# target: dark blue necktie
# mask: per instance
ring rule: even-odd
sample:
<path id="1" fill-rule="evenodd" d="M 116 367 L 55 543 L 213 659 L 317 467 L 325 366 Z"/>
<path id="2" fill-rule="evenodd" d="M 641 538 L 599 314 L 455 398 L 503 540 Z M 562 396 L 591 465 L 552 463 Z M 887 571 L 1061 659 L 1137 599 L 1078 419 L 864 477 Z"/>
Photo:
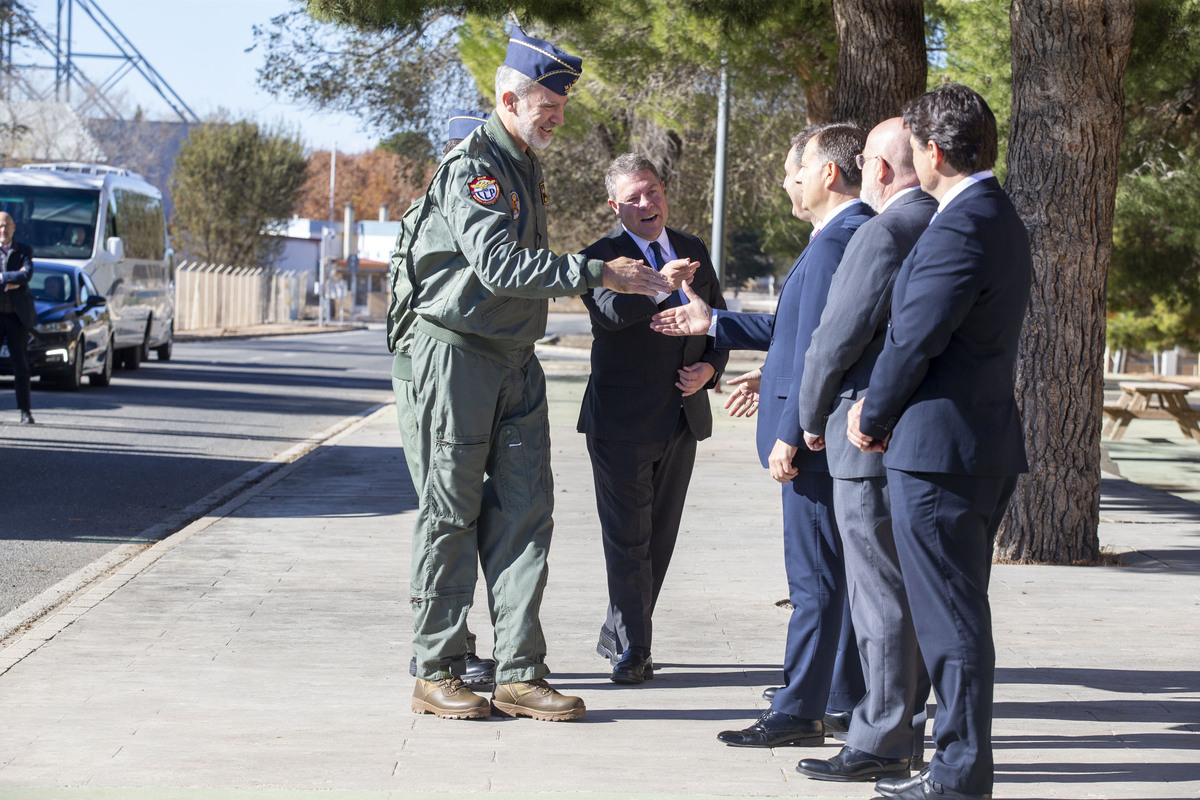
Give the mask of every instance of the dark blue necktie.
<path id="1" fill-rule="evenodd" d="M 660 271 L 665 265 L 660 244 L 656 241 L 650 243 L 653 265 L 656 271 Z"/>

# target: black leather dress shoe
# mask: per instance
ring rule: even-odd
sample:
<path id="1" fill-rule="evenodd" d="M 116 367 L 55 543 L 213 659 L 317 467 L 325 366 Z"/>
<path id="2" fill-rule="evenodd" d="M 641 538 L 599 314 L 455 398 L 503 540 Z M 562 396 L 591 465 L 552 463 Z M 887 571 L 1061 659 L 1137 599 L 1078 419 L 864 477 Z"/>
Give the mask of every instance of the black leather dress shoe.
<path id="1" fill-rule="evenodd" d="M 901 800 L 992 800 L 992 793 L 978 794 L 967 794 L 936 782 L 929 778 L 928 773 L 922 773 L 921 778 L 916 784 L 899 793 L 889 796 Z"/>
<path id="2" fill-rule="evenodd" d="M 483 659 L 474 654 L 468 654 L 464 657 L 465 665 L 463 673 L 459 676 L 464 684 L 470 686 L 486 686 L 493 685 L 496 662 L 491 659 Z M 409 671 L 410 675 L 416 677 L 416 663 L 415 656 L 410 660 Z"/>
<path id="3" fill-rule="evenodd" d="M 784 687 L 768 687 L 763 691 L 762 695 L 762 699 L 769 702 L 772 702 L 777 691 Z"/>
<path id="4" fill-rule="evenodd" d="M 30 411 L 26 410 L 21 410 L 20 415 L 22 424 L 30 424 L 28 425 L 36 424 L 34 419 Z"/>
<path id="5" fill-rule="evenodd" d="M 879 780 L 875 785 L 875 792 L 884 797 L 893 797 L 920 785 L 929 773 L 927 768 L 909 777 L 890 777 Z"/>
<path id="6" fill-rule="evenodd" d="M 769 709 L 763 713 L 755 724 L 743 730 L 720 732 L 717 738 L 728 745 L 744 747 L 808 746 L 823 744 L 824 730 L 821 720 L 804 719 Z"/>
<path id="7" fill-rule="evenodd" d="M 471 652 L 464 657 L 465 665 L 463 673 L 459 676 L 465 685 L 478 687 L 493 685 L 496 666 L 496 662 L 492 659 L 481 658 Z"/>
<path id="8" fill-rule="evenodd" d="M 837 712 L 833 713 L 826 713 L 823 718 L 826 735 L 845 740 L 845 736 L 837 736 L 837 734 L 844 734 L 848 732 L 852 716 L 852 712 Z"/>
<path id="9" fill-rule="evenodd" d="M 619 661 L 621 654 L 616 648 L 617 647 L 615 635 L 602 625 L 597 644 L 597 654 L 601 656 L 609 659 L 610 663 L 614 665 Z"/>
<path id="10" fill-rule="evenodd" d="M 629 648 L 614 667 L 610 679 L 615 683 L 629 685 L 635 685 L 654 678 L 653 665 L 649 652 L 638 648 Z"/>
<path id="11" fill-rule="evenodd" d="M 909 777 L 909 762 L 907 758 L 883 758 L 846 746 L 837 754 L 829 759 L 808 758 L 800 760 L 797 771 L 812 778 L 830 781 L 874 781 L 886 777 Z"/>

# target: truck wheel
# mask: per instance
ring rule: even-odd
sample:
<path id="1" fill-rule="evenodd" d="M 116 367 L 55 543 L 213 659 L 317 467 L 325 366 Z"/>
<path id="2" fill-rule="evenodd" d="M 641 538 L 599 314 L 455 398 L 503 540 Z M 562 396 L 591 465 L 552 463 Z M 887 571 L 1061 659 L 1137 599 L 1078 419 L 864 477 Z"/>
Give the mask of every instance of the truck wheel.
<path id="1" fill-rule="evenodd" d="M 166 341 L 155 348 L 155 352 L 159 361 L 169 361 L 172 355 L 173 343 L 173 322 L 168 329 Z"/>
<path id="2" fill-rule="evenodd" d="M 130 370 L 135 370 L 140 367 L 144 348 L 144 344 L 140 344 L 136 346 L 124 348 L 121 352 L 123 368 Z"/>

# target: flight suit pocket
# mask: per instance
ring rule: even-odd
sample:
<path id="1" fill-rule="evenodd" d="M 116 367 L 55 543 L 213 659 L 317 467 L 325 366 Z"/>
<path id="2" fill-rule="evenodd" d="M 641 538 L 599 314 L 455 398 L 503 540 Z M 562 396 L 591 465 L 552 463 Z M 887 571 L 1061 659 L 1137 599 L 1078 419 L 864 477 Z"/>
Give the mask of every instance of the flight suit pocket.
<path id="1" fill-rule="evenodd" d="M 434 443 L 430 468 L 425 483 L 424 499 L 440 518 L 462 527 L 472 524 L 479 517 L 482 500 L 482 486 L 489 452 L 488 441 L 486 437 L 438 438 Z"/>
<path id="2" fill-rule="evenodd" d="M 494 454 L 494 463 L 490 471 L 498 494 L 504 505 L 509 508 L 523 507 L 533 502 L 537 481 L 536 464 L 530 464 L 531 460 L 537 461 L 537 455 L 523 439 L 519 428 L 513 425 L 504 425 L 499 429 Z"/>

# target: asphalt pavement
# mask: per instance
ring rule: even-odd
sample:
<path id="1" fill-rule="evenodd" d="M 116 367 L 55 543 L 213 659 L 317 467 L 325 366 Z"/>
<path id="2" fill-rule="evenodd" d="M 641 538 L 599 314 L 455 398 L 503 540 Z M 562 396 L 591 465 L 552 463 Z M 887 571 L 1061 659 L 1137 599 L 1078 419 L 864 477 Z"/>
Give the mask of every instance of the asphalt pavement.
<path id="1" fill-rule="evenodd" d="M 719 416 L 713 437 L 701 444 L 678 548 L 656 612 L 655 679 L 639 687 L 617 687 L 594 648 L 605 605 L 604 568 L 584 438 L 573 429 L 587 369 L 561 350 L 547 359 L 557 510 L 543 618 L 550 647 L 551 682 L 586 701 L 588 714 L 576 723 L 543 723 L 525 719 L 443 720 L 410 711 L 408 549 L 415 504 L 391 407 L 383 407 L 90 586 L 0 649 L 0 800 L 137 800 L 153 798 L 409 800 L 463 796 L 609 798 L 872 797 L 870 784 L 817 783 L 794 772 L 798 758 L 834 754 L 837 747 L 740 749 L 719 744 L 716 732 L 749 724 L 765 707 L 760 691 L 779 682 L 786 617 L 778 491 L 753 454 L 753 422 Z M 1100 539 L 1119 567 L 994 566 L 991 592 L 998 660 L 994 733 L 998 798 L 1197 798 L 1200 791 L 1200 506 L 1131 481 L 1109 476 L 1103 482 Z M 1189 459 L 1200 445 L 1170 442 L 1170 432 L 1145 422 L 1110 451 L 1123 474 L 1166 450 Z M 482 586 L 469 621 L 485 653 L 492 643 Z"/>

